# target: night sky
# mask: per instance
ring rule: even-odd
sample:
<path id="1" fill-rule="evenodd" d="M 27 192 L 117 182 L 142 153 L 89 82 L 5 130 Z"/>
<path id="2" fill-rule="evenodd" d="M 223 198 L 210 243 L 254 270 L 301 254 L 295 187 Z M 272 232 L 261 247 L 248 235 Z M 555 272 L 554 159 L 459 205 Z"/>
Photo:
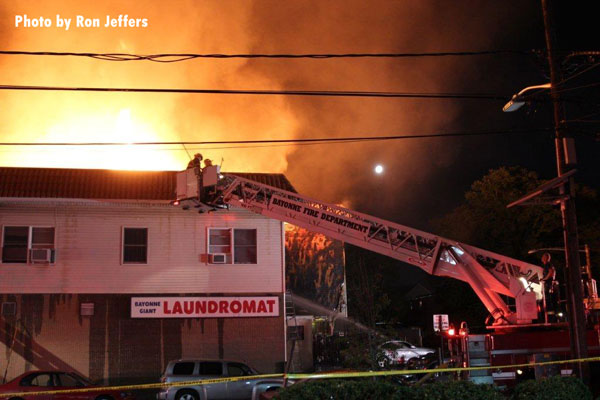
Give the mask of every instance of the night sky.
<path id="1" fill-rule="evenodd" d="M 308 60 L 195 60 L 164 65 L 141 61 L 125 63 L 62 57 L 0 56 L 1 84 L 23 85 L 298 90 L 342 90 L 444 93 L 481 93 L 505 96 L 503 100 L 419 99 L 378 99 L 370 98 L 78 93 L 0 91 L 1 115 L 0 141 L 152 141 L 266 139 L 398 135 L 540 128 L 552 126 L 551 105 L 543 94 L 535 105 L 509 114 L 500 110 L 510 96 L 525 87 L 548 82 L 546 58 L 542 55 L 497 54 L 465 57 Z M 179 52 L 204 53 L 392 53 L 495 50 L 545 50 L 545 42 L 540 1 L 491 2 L 487 1 L 307 1 L 138 1 L 134 2 L 22 1 L 0 3 L 0 46 L 3 50 L 109 52 L 148 54 Z M 187 148 L 223 163 L 224 171 L 284 172 L 301 193 L 423 229 L 430 229 L 430 221 L 458 206 L 471 183 L 491 169 L 506 165 L 523 165 L 548 180 L 556 174 L 552 133 L 421 139 L 371 143 L 241 149 L 219 148 Z M 8 166 L 150 169 L 184 169 L 189 156 L 181 147 L 151 149 L 130 147 L 115 149 L 0 148 L 0 165 Z M 599 123 L 598 88 L 572 89 L 598 82 L 599 68 L 579 74 L 564 85 L 568 90 L 567 119 L 580 121 L 569 123 L 578 133 L 579 181 L 598 188 Z M 573 50 L 599 50 L 596 17 L 589 4 L 564 2 L 556 13 L 556 31 L 562 56 Z M 57 13 L 72 17 L 79 14 L 94 17 L 123 14 L 149 20 L 148 28 L 16 28 L 15 15 L 54 17 Z M 562 66 L 568 78 L 600 62 L 599 58 L 573 58 Z M 385 172 L 377 177 L 372 171 L 376 164 L 384 164 Z"/>

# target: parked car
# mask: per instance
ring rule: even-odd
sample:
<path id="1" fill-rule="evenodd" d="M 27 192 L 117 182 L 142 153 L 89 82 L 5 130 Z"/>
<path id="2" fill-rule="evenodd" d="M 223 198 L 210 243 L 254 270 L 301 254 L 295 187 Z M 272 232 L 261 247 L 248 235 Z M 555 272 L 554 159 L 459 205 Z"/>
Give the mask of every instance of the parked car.
<path id="1" fill-rule="evenodd" d="M 11 393 L 20 393 L 61 390 L 88 388 L 98 388 L 98 391 L 68 393 L 48 395 L 17 395 L 7 398 L 10 400 L 134 400 L 133 394 L 123 391 L 105 390 L 100 386 L 93 385 L 90 381 L 72 372 L 54 371 L 29 371 L 0 386 L 0 394 Z"/>
<path id="2" fill-rule="evenodd" d="M 283 378 L 249 378 L 230 382 L 214 383 L 202 385 L 195 385 L 175 386 L 162 389 L 157 395 L 157 400 L 202 400 L 225 399 L 257 399 L 261 393 L 277 389 L 283 386 Z M 241 362 L 225 360 L 209 360 L 185 359 L 169 362 L 161 379 L 163 383 L 181 382 L 223 378 L 259 375 L 257 371 Z"/>
<path id="3" fill-rule="evenodd" d="M 409 360 L 418 358 L 428 354 L 435 353 L 434 349 L 419 347 L 413 345 L 406 341 L 395 340 L 386 342 L 379 346 L 377 362 L 380 368 L 386 368 L 392 366 L 401 366 L 406 364 Z"/>

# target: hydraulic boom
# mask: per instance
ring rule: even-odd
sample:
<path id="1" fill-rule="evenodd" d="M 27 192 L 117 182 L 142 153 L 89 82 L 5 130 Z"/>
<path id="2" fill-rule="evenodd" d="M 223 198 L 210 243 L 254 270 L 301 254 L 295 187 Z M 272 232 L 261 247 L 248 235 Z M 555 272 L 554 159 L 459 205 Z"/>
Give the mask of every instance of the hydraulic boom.
<path id="1" fill-rule="evenodd" d="M 218 166 L 210 166 L 201 171 L 190 169 L 179 173 L 177 197 L 180 202 L 190 201 L 197 207 L 240 207 L 265 216 L 299 226 L 354 245 L 391 257 L 420 268 L 432 275 L 450 277 L 468 282 L 494 319 L 494 324 L 527 324 L 538 318 L 536 294 L 541 295 L 540 280 L 544 271 L 538 266 L 452 240 L 304 196 L 232 175 L 220 175 Z M 516 299 L 514 307 L 509 307 L 502 296 Z"/>

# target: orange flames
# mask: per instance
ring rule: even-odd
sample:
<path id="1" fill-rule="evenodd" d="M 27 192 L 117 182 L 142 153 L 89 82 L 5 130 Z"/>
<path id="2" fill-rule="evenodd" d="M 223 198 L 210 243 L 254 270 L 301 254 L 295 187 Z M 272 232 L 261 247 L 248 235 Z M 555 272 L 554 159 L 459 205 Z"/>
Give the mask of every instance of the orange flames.
<path id="1" fill-rule="evenodd" d="M 1 91 L 0 96 L 4 118 L 0 134 L 0 142 L 113 142 L 217 141 L 256 138 L 288 138 L 294 136 L 297 123 L 283 98 L 250 98 L 238 96 L 32 91 Z M 202 3 L 202 7 L 192 0 L 181 0 L 175 8 L 170 2 L 150 1 L 133 5 L 120 2 L 82 2 L 68 0 L 11 3 L 0 5 L 0 17 L 3 21 L 0 36 L 11 50 L 94 52 L 148 54 L 171 52 L 249 52 L 249 40 L 244 29 L 248 6 L 238 3 L 227 5 Z M 216 88 L 251 88 L 280 89 L 273 80 L 248 68 L 246 60 L 199 60 L 168 64 L 153 63 L 148 61 L 112 62 L 84 58 L 5 56 L 0 58 L 1 84 L 95 87 Z M 13 166 L 127 169 L 142 170 L 184 170 L 190 155 L 198 152 L 218 162 L 224 159 L 224 168 L 230 171 L 282 172 L 287 166 L 286 157 L 291 147 L 241 149 L 223 145 L 203 146 L 128 146 L 0 147 L 0 165 Z M 132 18 L 148 18 L 149 28 L 103 28 L 106 15 L 115 16 L 126 13 Z M 15 28 L 15 15 L 26 15 L 30 18 L 49 17 L 54 23 L 51 28 Z M 77 28 L 73 26 L 76 15 L 102 20 L 100 28 Z M 69 31 L 55 26 L 56 14 L 73 19 Z M 218 17 L 222 12 L 237 23 L 226 24 Z"/>

